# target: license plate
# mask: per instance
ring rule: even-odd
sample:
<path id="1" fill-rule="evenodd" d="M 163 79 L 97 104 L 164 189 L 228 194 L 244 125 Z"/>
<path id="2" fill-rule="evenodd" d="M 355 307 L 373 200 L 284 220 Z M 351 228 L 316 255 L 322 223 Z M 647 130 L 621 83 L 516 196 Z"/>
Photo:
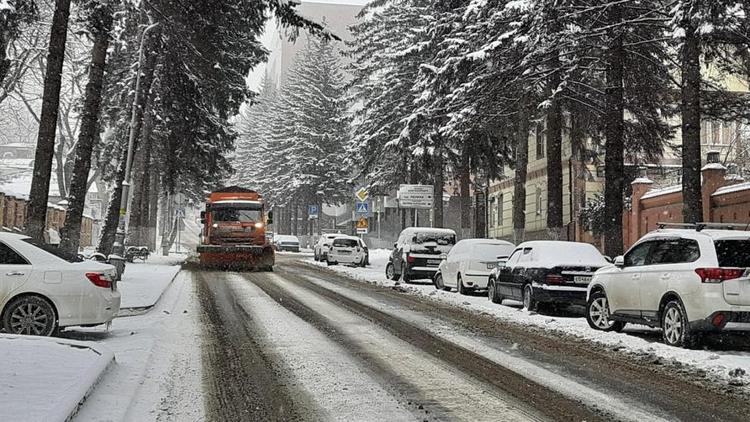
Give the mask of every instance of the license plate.
<path id="1" fill-rule="evenodd" d="M 351 254 L 351 251 L 339 251 L 339 253 L 343 255 L 350 254 Z"/>
<path id="2" fill-rule="evenodd" d="M 591 277 L 585 276 L 574 276 L 574 277 L 573 281 L 576 283 L 590 283 L 591 279 Z"/>
<path id="3" fill-rule="evenodd" d="M 439 265 L 441 262 L 441 260 L 437 259 L 439 260 L 429 259 L 431 260 L 427 260 L 427 264 L 430 265 Z"/>

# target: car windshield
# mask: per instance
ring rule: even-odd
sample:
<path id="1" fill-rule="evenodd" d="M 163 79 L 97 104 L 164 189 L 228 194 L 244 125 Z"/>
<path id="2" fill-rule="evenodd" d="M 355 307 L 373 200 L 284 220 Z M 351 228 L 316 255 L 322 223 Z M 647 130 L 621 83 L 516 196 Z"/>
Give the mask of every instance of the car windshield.
<path id="1" fill-rule="evenodd" d="M 335 239 L 333 243 L 334 246 L 341 247 L 356 247 L 358 244 L 357 240 L 351 239 Z"/>
<path id="2" fill-rule="evenodd" d="M 217 222 L 256 222 L 261 220 L 262 216 L 262 210 L 255 210 L 231 208 L 223 208 L 212 211 L 213 220 Z"/>
<path id="3" fill-rule="evenodd" d="M 719 240 L 715 241 L 715 245 L 719 267 L 750 267 L 750 239 L 744 240 L 736 240 Z"/>
<path id="4" fill-rule="evenodd" d="M 40 242 L 34 240 L 30 238 L 26 238 L 28 239 L 23 239 L 24 242 L 32 245 L 68 262 L 74 263 L 83 261 L 83 259 L 80 255 L 76 254 L 69 254 L 60 249 L 58 246 L 47 244 Z"/>
<path id="5" fill-rule="evenodd" d="M 419 233 L 416 233 L 413 238 L 413 244 L 422 244 L 430 242 L 434 242 L 438 244 L 443 246 L 448 245 L 454 245 L 456 241 L 455 235 L 450 233 L 428 232 L 423 232 Z"/>

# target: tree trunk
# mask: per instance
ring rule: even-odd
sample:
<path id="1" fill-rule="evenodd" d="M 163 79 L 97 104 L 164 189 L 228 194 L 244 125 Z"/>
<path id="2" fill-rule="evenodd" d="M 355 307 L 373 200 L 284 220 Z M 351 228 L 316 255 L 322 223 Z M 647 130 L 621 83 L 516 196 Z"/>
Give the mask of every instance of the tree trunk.
<path id="1" fill-rule="evenodd" d="M 151 171 L 149 194 L 149 216 L 148 220 L 147 243 L 150 250 L 155 251 L 156 249 L 156 241 L 158 213 L 160 178 L 157 171 Z"/>
<path id="2" fill-rule="evenodd" d="M 683 22 L 685 33 L 684 45 L 681 52 L 682 86 L 681 90 L 682 168 L 683 174 L 682 178 L 683 196 L 683 220 L 688 223 L 701 221 L 703 214 L 701 184 L 701 150 L 700 127 L 701 122 L 700 99 L 701 72 L 700 65 L 700 42 L 696 27 L 690 22 L 690 17 L 686 17 Z"/>
<path id="3" fill-rule="evenodd" d="M 470 187 L 471 179 L 470 156 L 470 152 L 468 143 L 466 143 L 463 149 L 461 158 L 459 186 L 460 205 L 461 217 L 461 234 L 462 238 L 468 237 L 471 229 L 471 208 Z"/>
<path id="4" fill-rule="evenodd" d="M 444 176 L 444 163 L 442 153 L 442 149 L 438 149 L 434 161 L 434 171 L 433 194 L 433 227 L 440 228 L 444 227 L 444 207 L 443 198 Z"/>
<path id="5" fill-rule="evenodd" d="M 144 244 L 143 228 L 147 225 L 148 216 L 144 212 L 144 202 L 148 204 L 148 186 L 150 175 L 149 171 L 150 165 L 152 140 L 151 135 L 153 127 L 153 117 L 152 113 L 146 112 L 143 121 L 142 130 L 138 144 L 138 148 L 134 157 L 133 167 L 131 181 L 132 186 L 130 192 L 131 196 L 129 209 L 128 234 L 127 245 L 140 246 Z M 146 105 L 150 104 L 149 100 Z"/>
<path id="6" fill-rule="evenodd" d="M 76 152 L 73 174 L 68 197 L 69 205 L 61 235 L 61 241 L 60 248 L 71 255 L 77 252 L 79 247 L 82 217 L 85 205 L 86 194 L 88 190 L 92 151 L 99 135 L 99 118 L 106 56 L 109 43 L 109 34 L 112 24 L 112 16 L 107 14 L 102 18 L 101 27 L 96 31 L 92 53 L 92 57 L 81 120 L 81 124 Z"/>
<path id="7" fill-rule="evenodd" d="M 107 210 L 104 227 L 103 226 L 97 251 L 105 255 L 109 255 L 112 251 L 116 233 L 118 227 L 120 215 L 120 207 L 123 190 L 123 184 L 125 176 L 125 159 L 123 155 L 118 170 L 115 187 L 110 199 Z M 128 154 L 124 150 L 122 154 Z"/>
<path id="8" fill-rule="evenodd" d="M 559 72 L 555 71 L 551 75 L 548 84 L 548 91 L 551 96 L 551 104 L 547 112 L 547 129 L 546 144 L 547 166 L 547 228 L 550 239 L 556 240 L 562 238 L 563 224 L 563 180 L 562 157 L 562 113 L 560 101 L 556 92 L 561 81 Z M 561 66 L 559 58 L 555 52 L 550 62 L 551 69 L 557 69 Z"/>
<path id="9" fill-rule="evenodd" d="M 612 257 L 623 254 L 623 233 L 622 218 L 624 211 L 623 200 L 624 188 L 624 99 L 623 78 L 625 54 L 622 34 L 617 34 L 611 42 L 607 56 L 606 83 L 605 127 L 605 164 L 604 253 Z M 610 11 L 610 23 L 617 23 L 621 22 L 620 6 L 613 6 Z"/>
<path id="10" fill-rule="evenodd" d="M 528 166 L 528 147 L 530 127 L 530 111 L 527 107 L 523 107 L 518 117 L 518 130 L 516 142 L 515 165 L 513 202 L 513 226 L 514 230 L 513 235 L 514 243 L 519 244 L 523 242 L 525 238 L 526 210 L 526 185 Z"/>
<path id="11" fill-rule="evenodd" d="M 47 63 L 45 74 L 43 100 L 38 134 L 29 204 L 27 212 L 26 233 L 33 238 L 43 242 L 46 219 L 49 188 L 57 125 L 63 65 L 65 53 L 67 31 L 70 8 L 70 0 L 56 0 L 51 30 Z"/>

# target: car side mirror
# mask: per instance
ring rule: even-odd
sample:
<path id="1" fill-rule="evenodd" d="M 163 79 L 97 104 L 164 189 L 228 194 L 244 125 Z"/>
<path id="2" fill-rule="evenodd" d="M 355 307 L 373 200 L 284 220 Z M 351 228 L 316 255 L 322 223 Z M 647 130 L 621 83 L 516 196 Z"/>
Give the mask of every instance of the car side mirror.
<path id="1" fill-rule="evenodd" d="M 267 214 L 266 223 L 268 225 L 273 224 L 273 211 L 269 211 Z"/>
<path id="2" fill-rule="evenodd" d="M 201 211 L 200 214 L 200 222 L 201 224 L 205 224 L 206 220 L 206 213 L 205 211 Z"/>
<path id="3" fill-rule="evenodd" d="M 621 268 L 625 266 L 624 257 L 622 256 L 617 256 L 614 260 L 614 262 L 613 262 L 615 266 Z"/>

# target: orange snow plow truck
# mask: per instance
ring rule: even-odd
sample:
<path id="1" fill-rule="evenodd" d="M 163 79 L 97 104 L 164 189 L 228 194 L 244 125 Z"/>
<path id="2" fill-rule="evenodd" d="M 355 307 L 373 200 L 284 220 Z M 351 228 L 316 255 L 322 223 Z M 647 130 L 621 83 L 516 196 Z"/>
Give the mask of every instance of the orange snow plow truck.
<path id="1" fill-rule="evenodd" d="M 212 192 L 206 202 L 205 211 L 201 212 L 201 222 L 203 226 L 200 242 L 197 249 L 201 266 L 237 269 L 257 269 L 272 272 L 275 259 L 273 247 L 266 239 L 266 224 L 272 223 L 272 215 L 267 215 L 261 195 L 255 191 L 235 186 L 231 186 Z"/>

